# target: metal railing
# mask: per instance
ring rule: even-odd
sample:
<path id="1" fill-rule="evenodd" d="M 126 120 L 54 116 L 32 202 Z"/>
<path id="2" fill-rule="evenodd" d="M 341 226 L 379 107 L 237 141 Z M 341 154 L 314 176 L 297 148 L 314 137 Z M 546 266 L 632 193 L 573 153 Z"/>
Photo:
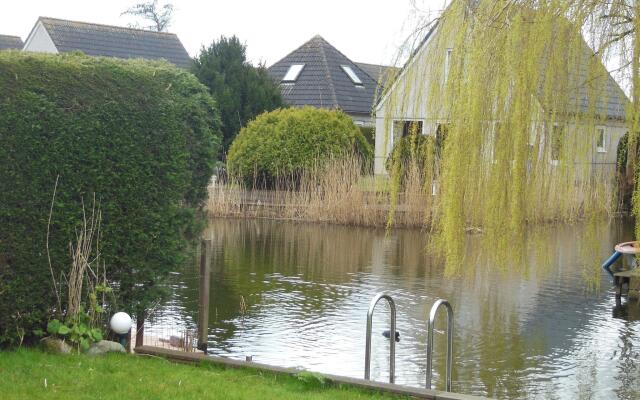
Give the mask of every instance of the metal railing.
<path id="1" fill-rule="evenodd" d="M 435 318 L 440 307 L 444 306 L 447 311 L 447 347 L 446 370 L 446 391 L 450 393 L 452 386 L 452 374 L 453 352 L 453 309 L 448 301 L 439 298 L 433 305 L 430 312 L 428 324 L 428 338 L 427 357 L 426 380 L 426 388 L 431 390 L 432 372 L 432 364 L 434 341 L 434 334 Z"/>
<path id="2" fill-rule="evenodd" d="M 396 308 L 394 300 L 388 295 L 383 293 L 380 293 L 372 298 L 368 311 L 367 316 L 365 359 L 365 372 L 364 377 L 366 380 L 370 380 L 371 348 L 372 326 L 372 319 L 374 310 L 377 304 L 381 299 L 385 299 L 388 303 L 390 307 L 390 358 L 389 364 L 390 373 L 389 382 L 394 384 L 395 378 L 395 360 L 396 316 Z"/>

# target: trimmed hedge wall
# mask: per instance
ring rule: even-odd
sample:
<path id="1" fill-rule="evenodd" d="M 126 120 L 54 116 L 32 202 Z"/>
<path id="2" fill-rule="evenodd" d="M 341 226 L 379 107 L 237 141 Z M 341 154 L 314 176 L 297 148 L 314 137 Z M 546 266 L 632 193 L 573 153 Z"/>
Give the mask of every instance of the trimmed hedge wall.
<path id="1" fill-rule="evenodd" d="M 168 64 L 87 57 L 80 54 L 41 55 L 3 51 L 0 57 L 0 345 L 14 343 L 23 335 L 28 339 L 35 329 L 44 327 L 55 303 L 46 254 L 47 221 L 55 182 L 59 175 L 49 242 L 52 262 L 56 274 L 70 269 L 69 246 L 82 219 L 82 204 L 90 208 L 94 194 L 102 213 L 101 240 L 101 259 L 105 262 L 108 278 L 112 281 L 121 309 L 137 314 L 161 294 L 159 285 L 170 271 L 183 259 L 187 235 L 197 231 L 196 212 L 205 197 L 220 139 L 218 114 L 213 99 L 193 75 Z"/>
<path id="2" fill-rule="evenodd" d="M 279 179 L 295 181 L 303 171 L 320 161 L 333 157 L 357 154 L 362 158 L 365 164 L 371 161 L 373 150 L 362 133 L 349 116 L 338 110 L 319 109 L 307 106 L 302 108 L 287 108 L 261 114 L 242 129 L 232 144 L 227 159 L 229 173 L 244 180 L 248 184 L 258 182 L 271 186 Z"/>

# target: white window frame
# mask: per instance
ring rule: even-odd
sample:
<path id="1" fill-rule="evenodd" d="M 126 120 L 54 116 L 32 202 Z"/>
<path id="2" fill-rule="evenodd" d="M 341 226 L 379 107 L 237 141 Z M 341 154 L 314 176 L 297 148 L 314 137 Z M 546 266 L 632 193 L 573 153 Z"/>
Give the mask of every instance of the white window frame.
<path id="1" fill-rule="evenodd" d="M 304 69 L 306 64 L 292 64 L 289 68 L 284 76 L 281 81 L 283 83 L 292 83 L 296 82 L 300 74 Z"/>
<path id="2" fill-rule="evenodd" d="M 363 86 L 363 82 L 362 81 L 351 67 L 352 66 L 346 65 L 342 65 L 340 66 L 343 71 L 350 79 L 356 86 Z"/>
<path id="3" fill-rule="evenodd" d="M 451 65 L 452 54 L 453 52 L 453 48 L 448 48 L 445 50 L 444 69 L 444 79 L 445 83 L 447 81 Z"/>
<path id="4" fill-rule="evenodd" d="M 596 152 L 599 153 L 606 153 L 607 151 L 608 137 L 608 133 L 606 127 L 602 126 L 597 126 L 595 127 L 596 133 Z M 601 131 L 602 133 L 602 139 L 603 143 L 599 143 L 600 136 L 599 138 L 599 135 Z M 599 145 L 602 144 L 602 146 Z"/>

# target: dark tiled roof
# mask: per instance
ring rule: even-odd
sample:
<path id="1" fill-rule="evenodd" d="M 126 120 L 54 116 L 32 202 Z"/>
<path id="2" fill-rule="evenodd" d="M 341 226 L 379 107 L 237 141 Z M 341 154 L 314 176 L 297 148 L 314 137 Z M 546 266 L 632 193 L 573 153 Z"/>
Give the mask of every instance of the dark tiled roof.
<path id="1" fill-rule="evenodd" d="M 568 97 L 569 107 L 576 109 L 580 112 L 587 114 L 590 112 L 590 108 L 595 108 L 593 112 L 597 115 L 605 116 L 609 119 L 613 119 L 626 120 L 626 108 L 630 101 L 618 84 L 609 73 L 584 40 L 581 39 L 583 47 L 578 67 L 576 71 L 570 71 L 569 81 L 570 87 L 568 93 Z M 594 62 L 598 63 L 595 67 L 591 64 Z M 597 96 L 594 101 L 592 96 Z"/>
<path id="2" fill-rule="evenodd" d="M 316 36 L 267 69 L 274 82 L 280 83 L 292 64 L 305 64 L 295 83 L 281 84 L 281 89 L 284 100 L 291 105 L 296 106 L 308 105 L 325 108 L 338 108 L 349 113 L 355 113 L 370 114 L 373 106 L 377 83 L 372 77 L 320 36 Z M 341 65 L 349 66 L 361 80 L 363 84 L 359 86 L 354 84 L 341 67 Z"/>
<path id="3" fill-rule="evenodd" d="M 140 58 L 152 60 L 164 59 L 177 66 L 185 68 L 189 68 L 191 64 L 191 59 L 181 42 L 175 34 L 137 29 L 80 22 L 41 17 L 39 21 L 43 24 L 59 52 L 81 51 L 87 55 L 123 58 Z"/>
<path id="4" fill-rule="evenodd" d="M 21 38 L 16 36 L 0 35 L 0 50 L 7 49 L 22 49 L 23 45 Z"/>
<path id="5" fill-rule="evenodd" d="M 398 72 L 399 72 L 400 68 L 392 66 L 388 66 L 356 62 L 355 64 L 383 87 L 386 87 L 386 84 L 395 77 Z"/>

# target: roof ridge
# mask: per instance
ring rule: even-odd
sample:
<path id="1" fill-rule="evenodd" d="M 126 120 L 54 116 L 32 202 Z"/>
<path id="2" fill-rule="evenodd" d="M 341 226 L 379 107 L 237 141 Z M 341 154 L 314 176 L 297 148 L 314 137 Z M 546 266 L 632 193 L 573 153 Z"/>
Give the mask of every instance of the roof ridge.
<path id="1" fill-rule="evenodd" d="M 310 39 L 305 42 L 292 51 L 288 53 L 277 61 L 271 64 L 272 65 L 268 68 L 279 63 L 283 61 L 291 54 L 301 49 L 308 44 L 317 38 L 322 38 L 320 35 L 316 34 Z"/>
<path id="2" fill-rule="evenodd" d="M 21 40 L 21 37 L 17 35 L 12 35 L 0 34 L 0 37 L 2 37 L 17 38 Z"/>
<path id="3" fill-rule="evenodd" d="M 269 74 L 276 83 L 282 80 L 293 64 L 302 64 L 309 65 L 301 73 L 295 84 L 289 85 L 281 85 L 281 90 L 286 101 L 293 106 L 309 105 L 322 108 L 338 108 L 348 113 L 369 114 L 373 103 L 376 81 L 355 63 L 320 36 L 316 35 L 267 69 Z M 349 66 L 362 81 L 364 85 L 357 85 L 345 70 L 341 66 Z"/>
<path id="4" fill-rule="evenodd" d="M 372 66 L 388 68 L 399 68 L 399 67 L 392 65 L 378 64 L 363 62 L 353 61 L 353 63 L 358 64 Z"/>
<path id="5" fill-rule="evenodd" d="M 356 62 L 352 60 L 343 53 L 336 47 L 334 46 L 325 39 L 319 35 L 316 35 L 312 40 L 317 38 L 321 40 L 347 60 L 353 65 L 361 72 L 363 73 L 370 78 L 375 81 L 373 78 L 358 66 Z"/>
<path id="6" fill-rule="evenodd" d="M 320 50 L 322 56 L 323 66 L 325 69 L 327 79 L 329 84 L 330 92 L 332 96 L 333 105 L 338 106 L 337 95 L 336 96 L 335 86 L 333 82 L 333 77 L 331 74 L 323 43 L 321 43 Z M 328 44 L 323 38 L 317 35 L 311 40 L 315 40 L 317 38 L 321 39 L 324 42 Z"/>
<path id="7" fill-rule="evenodd" d="M 140 28 L 136 28 L 114 25 L 105 24 L 89 22 L 72 20 L 57 18 L 41 16 L 37 19 L 40 21 L 46 20 L 73 23 L 77 24 L 94 26 L 119 29 L 132 31 L 136 31 L 143 32 L 149 34 L 168 35 L 177 37 L 177 33 L 154 31 Z"/>

